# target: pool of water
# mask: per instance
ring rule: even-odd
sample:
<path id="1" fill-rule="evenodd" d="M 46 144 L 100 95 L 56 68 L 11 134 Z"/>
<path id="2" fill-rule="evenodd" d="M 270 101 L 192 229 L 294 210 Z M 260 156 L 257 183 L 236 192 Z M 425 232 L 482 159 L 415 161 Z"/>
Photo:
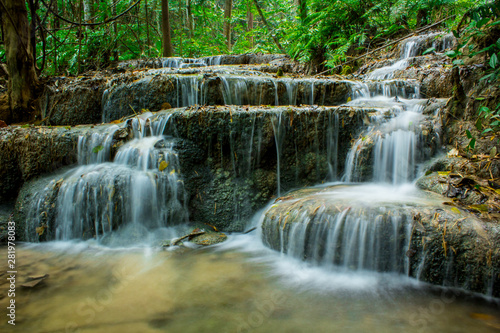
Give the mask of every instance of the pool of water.
<path id="1" fill-rule="evenodd" d="M 500 305 L 498 300 L 493 300 L 453 290 L 431 287 L 406 278 L 385 274 L 351 272 L 313 266 L 281 255 L 262 246 L 254 235 L 232 235 L 226 243 L 208 248 L 185 247 L 166 250 L 149 247 L 108 248 L 89 242 L 57 242 L 41 244 L 25 244 L 17 247 L 16 323 L 15 330 L 8 324 L 5 315 L 0 325 L 0 331 L 41 332 L 469 332 L 500 332 Z M 6 267 L 1 267 L 0 306 L 5 309 L 9 300 L 7 293 Z M 50 274 L 41 284 L 33 288 L 20 287 L 31 275 Z"/>

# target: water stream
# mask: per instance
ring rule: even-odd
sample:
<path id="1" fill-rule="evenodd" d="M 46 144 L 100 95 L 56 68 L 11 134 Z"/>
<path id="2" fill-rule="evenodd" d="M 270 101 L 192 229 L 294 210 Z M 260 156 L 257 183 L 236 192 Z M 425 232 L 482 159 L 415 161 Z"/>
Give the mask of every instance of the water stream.
<path id="1" fill-rule="evenodd" d="M 18 309 L 16 328 L 26 332 L 281 332 L 325 331 L 394 333 L 399 332 L 498 332 L 500 321 L 497 307 L 490 301 L 452 290 L 431 289 L 391 274 L 357 273 L 332 273 L 280 255 L 263 247 L 250 236 L 239 236 L 230 239 L 226 245 L 204 250 L 188 249 L 167 252 L 135 247 L 109 249 L 87 243 L 63 242 L 24 246 L 18 250 L 18 261 L 23 272 L 22 279 L 30 275 L 50 273 L 43 288 L 36 290 L 20 288 L 16 294 Z M 1 321 L 0 330 L 10 331 L 5 321 Z M 1 289 L 7 285 L 2 278 Z M 7 298 L 0 300 L 2 308 Z"/>
<path id="2" fill-rule="evenodd" d="M 56 241 L 43 244 L 26 244 L 18 249 L 20 280 L 27 280 L 29 275 L 50 273 L 43 289 L 35 290 L 20 288 L 16 301 L 19 305 L 18 323 L 27 332 L 302 332 L 306 331 L 383 332 L 499 332 L 500 321 L 498 300 L 446 288 L 433 288 L 411 277 L 408 256 L 412 212 L 436 203 L 413 188 L 418 166 L 426 157 L 418 153 L 423 138 L 421 128 L 423 103 L 417 82 L 394 79 L 393 73 L 406 67 L 421 45 L 412 38 L 403 46 L 400 57 L 393 64 L 368 73 L 364 82 L 349 81 L 348 106 L 363 106 L 380 110 L 364 120 L 366 125 L 359 137 L 355 138 L 347 155 L 342 182 L 306 189 L 306 196 L 271 203 L 246 224 L 259 227 L 255 234 L 231 235 L 226 243 L 203 250 L 191 244 L 166 250 L 157 246 L 159 241 L 180 236 L 190 231 L 183 174 L 175 147 L 176 140 L 167 130 L 169 115 L 154 120 L 149 112 L 128 121 L 133 137 L 119 146 L 113 139 L 124 128 L 115 126 L 81 137 L 78 143 L 78 165 L 57 176 L 33 198 L 26 230 L 27 240 L 36 241 L 41 220 Z M 280 85 L 286 86 L 286 104 L 314 104 L 319 96 L 317 80 L 303 80 L 300 97 L 294 79 L 251 78 L 222 76 L 224 101 L 228 104 L 262 104 L 265 89 L 272 91 L 273 104 L 280 104 L 278 93 Z M 337 113 L 328 118 L 327 148 L 328 180 L 339 179 L 338 153 L 339 128 L 343 126 Z M 281 113 L 270 113 L 276 151 L 277 198 L 281 195 L 283 141 L 291 139 Z M 177 106 L 199 104 L 205 97 L 199 76 L 179 78 Z M 248 156 L 244 167 L 251 171 L 255 162 L 251 156 L 261 149 L 254 142 L 262 139 L 254 117 L 248 128 L 249 141 L 244 154 Z M 178 59 L 165 60 L 164 67 L 216 65 L 221 61 L 214 58 L 203 62 Z M 242 173 L 232 158 L 234 174 Z M 0 290 L 4 291 L 8 284 L 2 279 Z M 280 208 L 292 217 L 282 218 Z M 7 298 L 2 297 L 0 305 L 5 307 Z M 231 132 L 231 150 L 236 149 Z"/>

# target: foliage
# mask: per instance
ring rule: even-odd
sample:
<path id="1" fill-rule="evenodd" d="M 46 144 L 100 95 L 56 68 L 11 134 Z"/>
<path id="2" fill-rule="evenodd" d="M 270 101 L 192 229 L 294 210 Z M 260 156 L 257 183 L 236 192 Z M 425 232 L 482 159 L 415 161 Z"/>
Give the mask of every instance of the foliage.
<path id="1" fill-rule="evenodd" d="M 434 0 L 430 1 L 416 0 L 404 0 L 394 1 L 380 0 L 370 1 L 354 0 L 332 1 L 310 0 L 311 11 L 305 21 L 301 25 L 298 21 L 291 29 L 289 33 L 293 42 L 290 48 L 292 57 L 302 61 L 310 61 L 321 53 L 326 59 L 325 66 L 333 67 L 345 61 L 351 56 L 379 45 L 403 30 L 410 30 L 416 28 L 423 23 L 431 23 L 457 14 L 460 19 L 467 9 L 474 5 L 477 1 L 465 0 Z"/>
<path id="2" fill-rule="evenodd" d="M 500 78 L 500 39 L 498 35 L 500 24 L 500 5 L 499 1 L 482 4 L 470 10 L 467 15 L 470 19 L 470 22 L 460 34 L 458 29 L 453 30 L 455 37 L 460 38 L 460 43 L 456 46 L 455 50 L 448 51 L 446 55 L 452 58 L 455 66 L 460 66 L 464 64 L 464 57 L 474 58 L 481 55 L 485 56 L 485 60 L 487 68 L 485 75 L 478 81 L 488 83 L 496 83 Z M 500 130 L 500 104 L 498 104 L 494 110 L 485 105 L 480 106 L 478 110 L 478 116 L 475 123 L 477 129 L 482 135 L 491 134 L 497 134 Z M 469 130 L 466 130 L 466 135 L 469 140 L 467 149 L 475 149 L 476 139 Z M 480 97 L 476 100 L 484 100 L 484 97 Z"/>
<path id="3" fill-rule="evenodd" d="M 296 0 L 257 0 L 269 26 L 264 24 L 252 0 L 234 0 L 231 20 L 232 36 L 232 53 L 261 52 L 279 52 L 272 37 L 276 37 L 292 57 L 303 62 L 315 61 L 327 67 L 333 67 L 360 53 L 378 46 L 397 34 L 457 14 L 455 18 L 448 21 L 449 25 L 457 25 L 467 10 L 478 3 L 474 0 L 341 0 L 337 1 L 303 0 L 303 11 L 299 13 Z M 80 72 L 105 68 L 114 61 L 141 58 L 157 57 L 161 55 L 161 0 L 142 0 L 138 5 L 115 21 L 90 27 L 67 23 L 53 15 L 44 5 L 50 3 L 59 15 L 78 24 L 80 18 L 90 17 L 86 23 L 99 23 L 125 12 L 134 1 L 122 0 L 84 0 L 92 5 L 89 13 L 84 14 L 79 1 L 59 0 L 42 0 L 36 12 L 42 27 L 37 30 L 37 65 L 47 74 L 76 74 Z M 188 57 L 198 57 L 228 53 L 226 42 L 222 33 L 224 21 L 224 0 L 169 0 L 172 42 L 175 56 Z M 253 15 L 253 29 L 249 29 L 248 15 Z M 4 61 L 4 49 L 0 44 L 0 61 Z"/>

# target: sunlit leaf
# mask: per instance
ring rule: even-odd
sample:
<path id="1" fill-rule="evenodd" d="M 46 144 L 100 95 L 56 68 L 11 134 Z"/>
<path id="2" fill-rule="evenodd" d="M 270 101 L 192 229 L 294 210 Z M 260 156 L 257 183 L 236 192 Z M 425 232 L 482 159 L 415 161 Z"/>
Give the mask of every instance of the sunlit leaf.
<path id="1" fill-rule="evenodd" d="M 159 166 L 159 171 L 163 171 L 168 167 L 169 163 L 164 160 L 162 161 L 161 162 Z"/>
<path id="2" fill-rule="evenodd" d="M 498 63 L 498 59 L 497 54 L 494 53 L 491 57 L 489 63 L 490 67 L 495 68 L 497 67 Z"/>

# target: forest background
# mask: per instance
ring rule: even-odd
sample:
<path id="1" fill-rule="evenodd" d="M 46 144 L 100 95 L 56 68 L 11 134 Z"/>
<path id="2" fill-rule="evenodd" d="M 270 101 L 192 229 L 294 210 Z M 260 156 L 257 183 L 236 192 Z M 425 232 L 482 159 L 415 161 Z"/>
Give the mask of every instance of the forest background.
<path id="1" fill-rule="evenodd" d="M 222 54 L 255 52 L 274 53 L 287 53 L 298 61 L 310 63 L 319 70 L 330 68 L 344 62 L 354 55 L 369 51 L 385 43 L 389 38 L 393 38 L 432 23 L 442 21 L 445 28 L 456 28 L 470 9 L 489 1 L 459 0 L 405 0 L 395 1 L 381 0 L 367 1 L 353 0 L 335 1 L 313 0 L 106 0 L 1 0 L 3 12 L 9 2 L 25 2 L 30 23 L 31 39 L 38 71 L 48 75 L 67 74 L 74 75 L 84 71 L 102 69 L 119 60 L 166 56 L 197 57 Z M 6 63 L 3 30 L 0 47 L 0 62 Z M 2 21 L 8 20 L 7 15 L 2 15 Z"/>

